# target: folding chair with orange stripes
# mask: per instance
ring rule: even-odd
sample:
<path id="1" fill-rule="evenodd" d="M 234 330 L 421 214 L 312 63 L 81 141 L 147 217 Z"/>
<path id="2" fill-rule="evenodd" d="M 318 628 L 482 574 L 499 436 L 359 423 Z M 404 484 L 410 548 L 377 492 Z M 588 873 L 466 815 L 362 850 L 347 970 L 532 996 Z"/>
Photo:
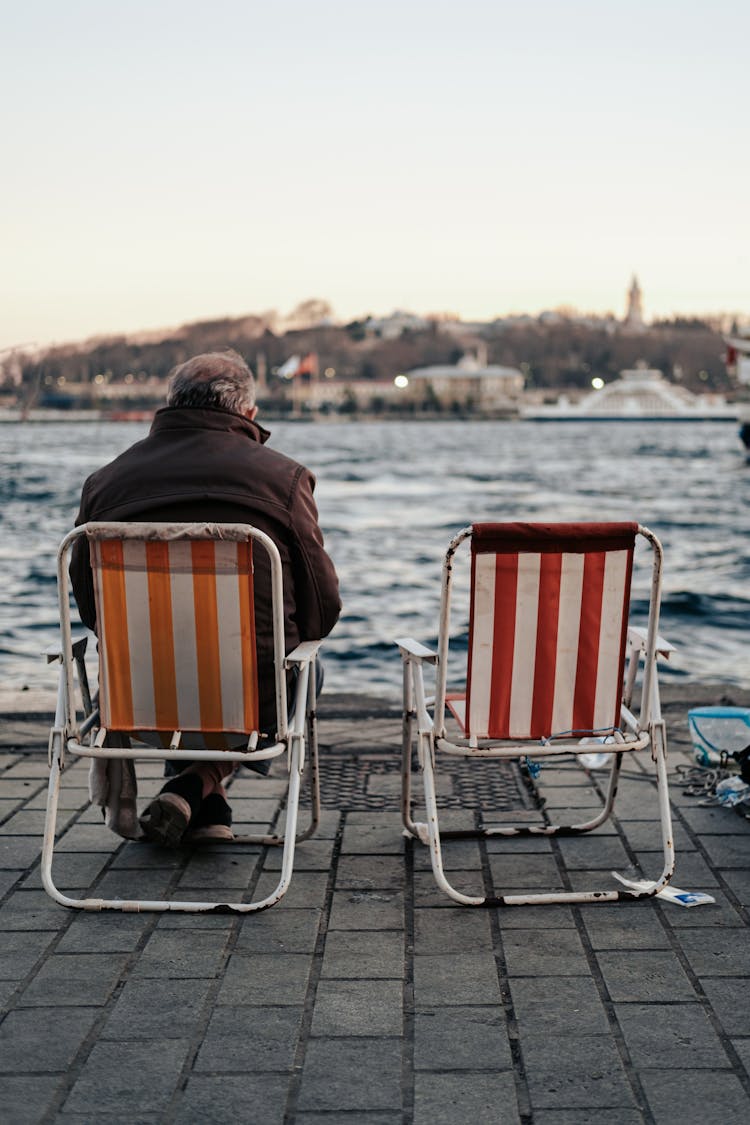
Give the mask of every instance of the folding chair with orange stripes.
<path id="1" fill-rule="evenodd" d="M 402 817 L 406 831 L 429 846 L 436 883 L 458 903 L 469 906 L 572 902 L 607 902 L 651 896 L 667 885 L 675 866 L 667 782 L 665 726 L 660 709 L 656 659 L 673 648 L 658 636 L 663 548 L 654 534 L 636 523 L 544 524 L 475 524 L 464 529 L 452 539 L 444 559 L 438 647 L 435 653 L 409 637 L 398 640 L 403 663 Z M 533 835 L 571 835 L 593 831 L 612 814 L 624 754 L 648 748 L 655 764 L 664 870 L 647 888 L 505 894 L 495 897 L 462 893 L 446 879 L 440 838 Z M 492 825 L 440 832 L 434 767 L 442 753 L 469 759 L 550 759 L 592 751 L 591 739 L 613 759 L 602 810 L 591 819 L 574 824 Z M 471 544 L 469 633 L 465 692 L 447 694 L 451 593 L 456 552 L 465 539 Z M 629 626 L 629 603 L 636 539 L 647 541 L 653 555 L 648 623 L 645 631 Z M 411 782 L 415 727 L 417 756 L 423 779 L 426 822 L 415 822 L 412 812 Z M 638 715 L 630 709 L 641 659 L 644 663 Z M 424 667 L 435 666 L 435 699 L 425 695 Z M 446 706 L 458 724 L 458 737 L 446 733 Z"/>
<path id="2" fill-rule="evenodd" d="M 50 777 L 41 868 L 44 888 L 59 904 L 88 910 L 255 911 L 274 905 L 285 893 L 291 880 L 295 843 L 313 834 L 320 816 L 315 709 L 315 665 L 320 642 L 305 642 L 285 657 L 281 558 L 274 542 L 260 530 L 241 524 L 87 523 L 67 535 L 59 548 L 57 571 L 61 631 L 60 674 L 56 718 L 50 737 Z M 281 875 L 275 890 L 262 900 L 238 903 L 72 898 L 57 889 L 53 880 L 52 866 L 61 775 L 68 751 L 88 758 L 253 762 L 287 755 L 288 787 L 285 827 L 281 834 L 238 837 L 236 842 L 283 846 Z M 72 544 L 82 535 L 88 539 L 96 603 L 99 665 L 98 708 L 90 704 L 81 642 L 72 640 L 67 563 Z M 253 553 L 258 548 L 267 554 L 271 573 L 276 728 L 271 741 L 260 740 L 258 682 L 254 612 Z M 301 779 L 308 749 L 312 806 L 311 823 L 303 833 L 297 831 Z M 108 731 L 123 734 L 140 744 L 126 747 L 106 745 Z M 287 669 L 297 669 L 293 700 L 288 707 Z M 83 700 L 83 718 L 79 718 L 74 695 L 76 672 Z"/>

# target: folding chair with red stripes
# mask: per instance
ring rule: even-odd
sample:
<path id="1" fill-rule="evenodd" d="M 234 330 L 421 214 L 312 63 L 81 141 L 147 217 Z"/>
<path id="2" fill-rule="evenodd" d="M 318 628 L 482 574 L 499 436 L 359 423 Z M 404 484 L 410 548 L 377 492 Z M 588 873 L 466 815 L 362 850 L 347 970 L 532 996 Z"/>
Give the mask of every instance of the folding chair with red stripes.
<path id="1" fill-rule="evenodd" d="M 41 869 L 44 888 L 59 904 L 89 910 L 210 912 L 217 911 L 252 912 L 272 906 L 284 895 L 291 880 L 295 843 L 314 833 L 320 815 L 315 708 L 315 664 L 320 641 L 301 643 L 289 656 L 284 653 L 283 584 L 281 559 L 275 543 L 261 531 L 244 524 L 87 523 L 67 535 L 59 548 L 57 571 L 61 633 L 59 690 L 55 722 L 50 735 L 50 776 Z M 61 775 L 68 751 L 88 758 L 255 762 L 287 755 L 288 785 L 285 826 L 282 833 L 237 837 L 235 842 L 283 846 L 280 880 L 272 893 L 253 903 L 72 898 L 55 887 L 52 866 Z M 99 665 L 98 708 L 90 704 L 82 643 L 72 638 L 67 563 L 72 544 L 83 535 L 88 539 L 96 603 Z M 254 611 L 253 552 L 258 548 L 267 555 L 271 575 L 276 727 L 270 740 L 260 740 L 258 682 Z M 308 749 L 312 806 L 311 823 L 303 833 L 297 831 L 301 779 Z M 108 731 L 129 736 L 138 746 L 106 746 Z M 287 695 L 287 669 L 297 670 L 291 707 Z M 74 699 L 77 673 L 83 701 L 82 719 Z"/>
<path id="2" fill-rule="evenodd" d="M 581 523 L 559 524 L 475 524 L 464 529 L 452 539 L 444 559 L 438 647 L 435 653 L 409 637 L 397 640 L 403 661 L 402 818 L 406 831 L 429 846 L 436 883 L 457 902 L 468 906 L 572 902 L 609 902 L 652 896 L 667 885 L 675 866 L 667 782 L 665 725 L 661 715 L 656 664 L 658 654 L 667 655 L 672 647 L 658 636 L 663 548 L 654 534 L 636 523 Z M 607 889 L 508 894 L 495 897 L 462 893 L 450 884 L 443 867 L 441 838 L 454 837 L 579 834 L 593 831 L 611 815 L 624 754 L 648 748 L 655 764 L 664 870 L 645 890 Z M 482 759 L 546 759 L 592 751 L 591 739 L 601 740 L 595 749 L 611 754 L 612 762 L 604 805 L 595 818 L 575 824 L 499 825 L 440 832 L 435 779 L 436 760 L 443 754 Z M 447 693 L 451 590 L 456 551 L 466 539 L 471 544 L 471 582 L 466 689 L 460 695 Z M 636 539 L 645 540 L 654 554 L 647 629 L 629 627 L 629 602 Z M 411 780 L 415 726 L 417 755 L 423 779 L 426 823 L 412 819 Z M 435 700 L 425 697 L 424 666 L 435 665 Z M 638 715 L 630 709 L 640 661 L 643 665 Z M 453 715 L 461 732 L 455 738 L 446 731 L 446 706 Z"/>

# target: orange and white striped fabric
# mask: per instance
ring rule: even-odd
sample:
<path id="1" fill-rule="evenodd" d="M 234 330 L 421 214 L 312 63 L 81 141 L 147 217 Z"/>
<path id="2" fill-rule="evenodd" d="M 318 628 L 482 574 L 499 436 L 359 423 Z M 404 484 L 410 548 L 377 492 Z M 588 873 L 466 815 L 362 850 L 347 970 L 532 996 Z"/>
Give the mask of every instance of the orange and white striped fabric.
<path id="1" fill-rule="evenodd" d="M 475 737 L 525 739 L 545 738 L 572 732 L 606 731 L 619 725 L 633 552 L 638 524 L 474 524 L 472 531 L 472 581 L 465 731 Z"/>
<path id="2" fill-rule="evenodd" d="M 90 553 L 96 601 L 100 667 L 100 711 L 103 726 L 120 731 L 149 731 L 252 732 L 258 728 L 258 699 L 251 542 L 204 539 L 163 540 L 91 538 Z"/>

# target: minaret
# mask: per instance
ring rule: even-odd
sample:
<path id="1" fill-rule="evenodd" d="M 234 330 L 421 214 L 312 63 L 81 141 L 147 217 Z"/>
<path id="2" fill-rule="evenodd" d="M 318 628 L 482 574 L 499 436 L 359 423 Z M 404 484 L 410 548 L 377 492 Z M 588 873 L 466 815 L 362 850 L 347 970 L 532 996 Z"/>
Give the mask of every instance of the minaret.
<path id="1" fill-rule="evenodd" d="M 634 328 L 644 328 L 642 301 L 642 292 L 637 279 L 636 275 L 633 275 L 631 285 L 628 292 L 627 309 L 624 323 L 629 327 Z"/>

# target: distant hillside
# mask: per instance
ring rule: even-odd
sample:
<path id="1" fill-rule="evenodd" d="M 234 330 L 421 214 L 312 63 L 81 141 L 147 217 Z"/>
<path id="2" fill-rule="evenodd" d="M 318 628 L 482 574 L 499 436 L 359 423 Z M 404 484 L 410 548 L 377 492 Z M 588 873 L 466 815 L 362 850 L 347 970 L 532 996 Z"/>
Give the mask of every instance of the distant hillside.
<path id="1" fill-rule="evenodd" d="M 333 371 L 337 377 L 349 380 L 391 380 L 396 374 L 426 365 L 455 363 L 463 354 L 480 350 L 489 363 L 521 368 L 528 387 L 557 389 L 589 386 L 594 375 L 609 381 L 641 359 L 693 390 L 728 390 L 721 333 L 700 320 L 678 320 L 656 324 L 635 333 L 612 321 L 561 316 L 543 318 L 520 317 L 483 324 L 427 322 L 425 327 L 404 330 L 394 338 L 386 338 L 362 320 L 345 325 L 326 323 L 280 330 L 271 314 L 197 322 L 171 330 L 108 338 L 54 348 L 22 365 L 23 392 L 38 401 L 61 394 L 74 383 L 79 393 L 90 383 L 93 398 L 108 386 L 125 382 L 143 387 L 144 397 L 154 397 L 154 385 L 161 382 L 174 365 L 200 352 L 234 347 L 263 378 L 265 396 L 283 399 L 286 383 L 274 373 L 291 355 L 316 354 L 320 372 Z"/>

